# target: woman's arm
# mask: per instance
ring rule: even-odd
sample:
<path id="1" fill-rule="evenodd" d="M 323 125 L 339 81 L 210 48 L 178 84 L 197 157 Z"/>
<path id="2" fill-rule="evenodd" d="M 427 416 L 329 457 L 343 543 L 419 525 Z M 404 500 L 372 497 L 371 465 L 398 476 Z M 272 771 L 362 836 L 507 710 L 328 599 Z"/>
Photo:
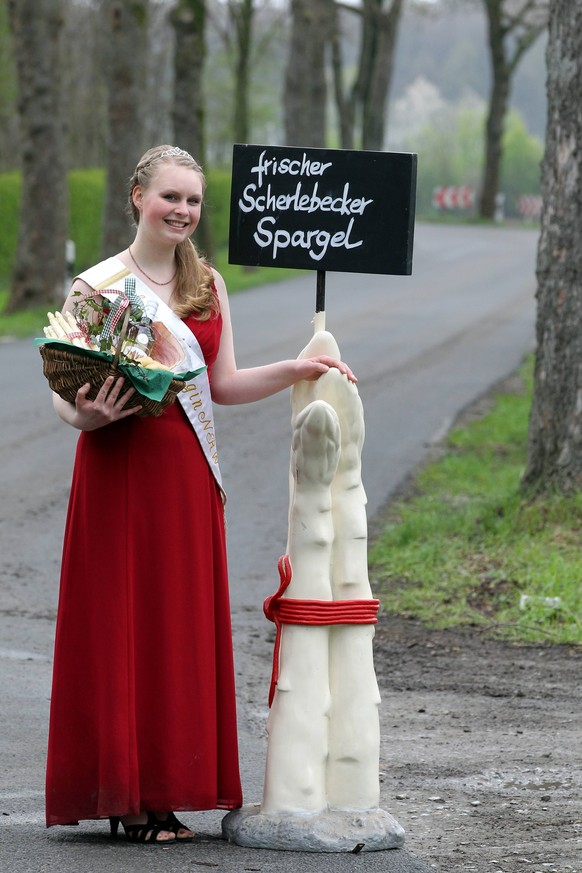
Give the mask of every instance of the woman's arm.
<path id="1" fill-rule="evenodd" d="M 238 370 L 235 361 L 232 327 L 226 287 L 220 274 L 214 272 L 223 321 L 223 326 L 218 356 L 212 368 L 212 397 L 215 402 L 226 405 L 247 403 L 262 399 L 291 386 L 300 380 L 315 381 L 332 367 L 336 367 L 352 381 L 358 381 L 346 364 L 326 356 L 304 359 L 286 360 L 258 367 Z"/>
<path id="2" fill-rule="evenodd" d="M 74 306 L 80 298 L 80 296 L 85 296 L 93 292 L 93 289 L 81 279 L 77 278 L 73 283 L 61 308 L 62 313 L 69 311 L 73 312 Z"/>

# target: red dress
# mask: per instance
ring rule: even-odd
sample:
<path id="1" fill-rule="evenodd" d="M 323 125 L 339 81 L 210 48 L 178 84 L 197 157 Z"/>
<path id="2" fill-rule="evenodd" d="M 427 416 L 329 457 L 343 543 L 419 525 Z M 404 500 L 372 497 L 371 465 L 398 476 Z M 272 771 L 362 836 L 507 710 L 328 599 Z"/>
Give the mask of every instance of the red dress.
<path id="1" fill-rule="evenodd" d="M 56 636 L 47 769 L 47 826 L 148 810 L 196 810 L 239 807 L 242 801 L 238 761 L 234 680 L 223 510 L 220 493 L 194 433 L 178 401 L 159 418 L 129 418 L 79 437 L 65 535 Z M 202 323 L 190 317 L 186 322 L 197 336 L 210 368 L 218 352 L 222 321 L 220 315 Z"/>

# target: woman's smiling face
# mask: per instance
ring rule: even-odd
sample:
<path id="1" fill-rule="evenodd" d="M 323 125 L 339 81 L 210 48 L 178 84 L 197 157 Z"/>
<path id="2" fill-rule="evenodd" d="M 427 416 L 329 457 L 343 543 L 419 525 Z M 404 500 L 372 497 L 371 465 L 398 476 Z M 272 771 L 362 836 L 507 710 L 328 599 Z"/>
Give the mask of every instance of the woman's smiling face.
<path id="1" fill-rule="evenodd" d="M 137 185 L 133 192 L 133 198 L 140 214 L 139 229 L 149 237 L 155 237 L 175 244 L 191 236 L 199 222 L 203 195 L 203 180 L 199 173 L 194 169 L 165 161 L 156 171 L 146 189 Z"/>

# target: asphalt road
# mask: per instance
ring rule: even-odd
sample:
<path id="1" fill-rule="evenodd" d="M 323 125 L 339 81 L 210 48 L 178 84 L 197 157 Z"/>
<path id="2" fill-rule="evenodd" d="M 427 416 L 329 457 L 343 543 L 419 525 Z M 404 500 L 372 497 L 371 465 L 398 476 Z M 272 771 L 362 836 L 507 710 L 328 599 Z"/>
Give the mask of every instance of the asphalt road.
<path id="1" fill-rule="evenodd" d="M 416 860 L 406 851 L 334 856 L 314 856 L 240 849 L 219 840 L 221 813 L 192 814 L 189 821 L 201 835 L 195 846 L 145 850 L 106 842 L 104 825 L 94 822 L 77 829 L 43 829 L 43 775 L 60 549 L 76 434 L 55 419 L 37 353 L 30 341 L 0 344 L 0 394 L 2 398 L 0 441 L 0 692 L 1 696 L 0 869 L 6 873 L 41 871 L 124 871 L 207 866 L 234 873 L 245 870 L 347 870 L 364 863 L 369 871 L 415 873 L 429 870 L 430 859 Z M 366 418 L 363 476 L 371 522 L 398 485 L 426 454 L 427 447 L 442 437 L 460 409 L 514 369 L 533 344 L 536 233 L 520 228 L 417 226 L 413 277 L 400 278 L 334 273 L 327 278 L 327 328 L 335 335 L 344 356 L 357 374 Z M 222 471 L 229 497 L 227 509 L 232 600 L 239 703 L 241 759 L 246 803 L 260 801 L 266 744 L 265 727 L 271 629 L 262 617 L 262 602 L 278 585 L 276 562 L 286 542 L 289 436 L 289 396 L 285 393 L 256 405 L 216 410 Z M 252 366 L 283 357 L 295 357 L 310 338 L 315 295 L 314 274 L 233 297 L 232 306 L 238 366 Z M 391 811 L 388 793 L 381 804 Z"/>

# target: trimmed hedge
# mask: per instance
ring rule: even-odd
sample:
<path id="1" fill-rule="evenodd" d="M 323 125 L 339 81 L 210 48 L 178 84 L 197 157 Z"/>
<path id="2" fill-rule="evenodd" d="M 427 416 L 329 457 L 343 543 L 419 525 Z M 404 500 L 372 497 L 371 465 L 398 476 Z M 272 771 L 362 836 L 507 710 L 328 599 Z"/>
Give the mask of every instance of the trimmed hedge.
<path id="1" fill-rule="evenodd" d="M 4 284 L 9 281 L 13 262 L 16 251 L 18 236 L 19 212 L 21 182 L 20 173 L 13 172 L 0 174 L 0 283 Z"/>
<path id="2" fill-rule="evenodd" d="M 102 229 L 102 219 L 105 175 L 104 170 L 96 168 L 71 171 L 69 175 L 70 238 L 76 243 L 75 271 L 79 272 L 99 261 Z M 18 233 L 21 178 L 18 172 L 0 174 L 0 283 L 5 284 L 9 282 L 17 245 Z M 212 170 L 207 173 L 208 182 L 205 203 L 212 225 L 213 236 L 217 250 L 226 247 L 228 242 L 231 173 L 226 170 Z"/>

